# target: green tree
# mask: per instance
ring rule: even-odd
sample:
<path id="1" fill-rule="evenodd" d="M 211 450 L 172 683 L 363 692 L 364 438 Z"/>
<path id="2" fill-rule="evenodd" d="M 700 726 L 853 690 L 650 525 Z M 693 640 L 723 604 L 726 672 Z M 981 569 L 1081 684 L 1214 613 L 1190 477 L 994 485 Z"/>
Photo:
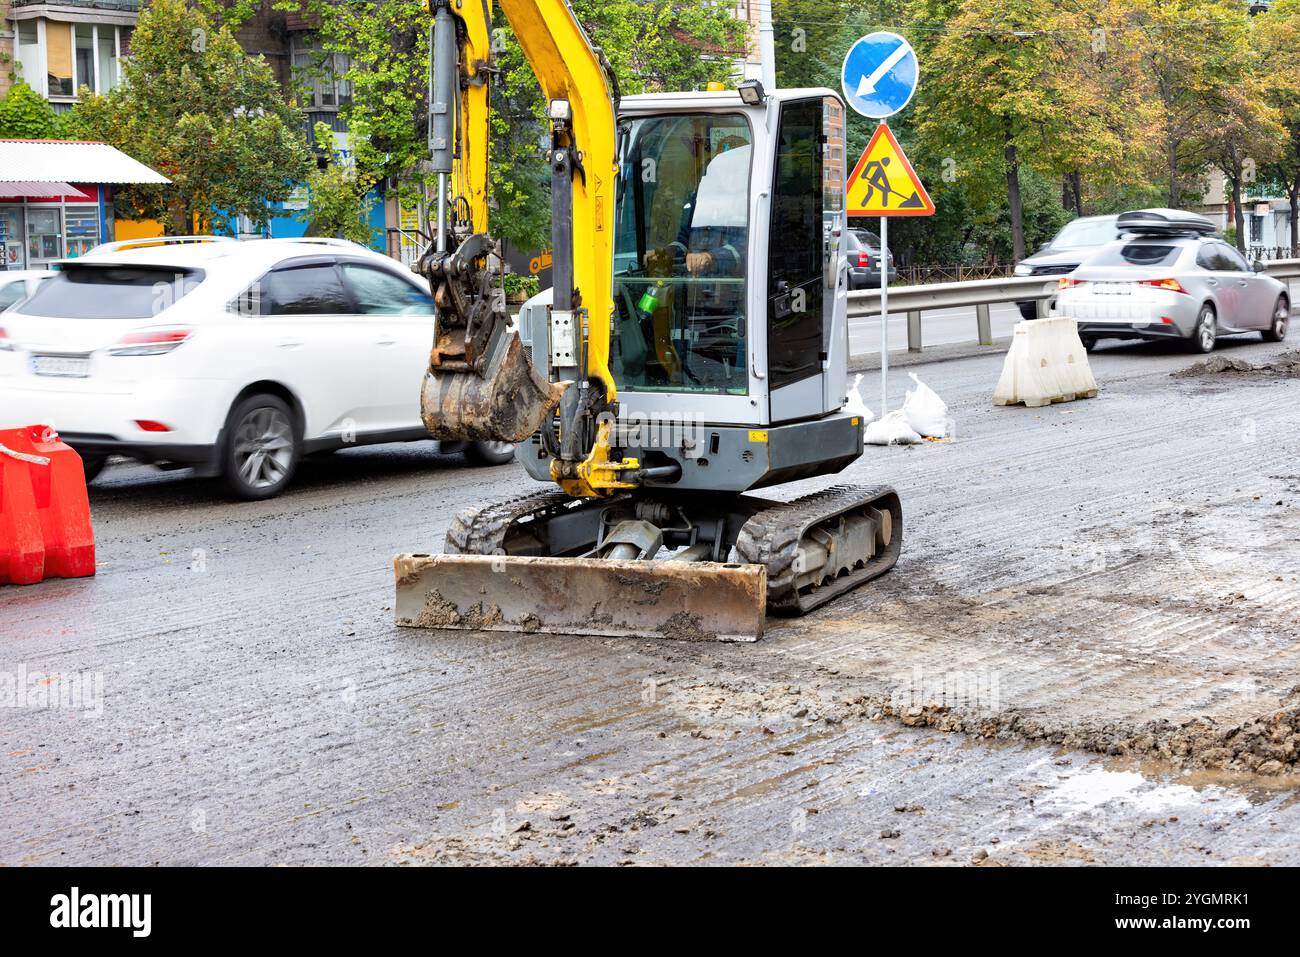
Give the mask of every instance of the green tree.
<path id="1" fill-rule="evenodd" d="M 1042 150 L 1031 158 L 1036 167 L 1060 179 L 1062 187 L 1061 205 L 1079 217 L 1095 211 L 1089 204 L 1090 196 L 1146 180 L 1158 153 L 1155 129 L 1159 118 L 1141 63 L 1141 45 L 1130 41 L 1129 32 L 1133 10 L 1131 0 L 1060 0 L 1058 18 L 1049 37 L 1058 70 L 1051 83 L 1053 108 Z"/>
<path id="2" fill-rule="evenodd" d="M 1101 91 L 1090 77 L 1095 69 L 1089 25 L 1076 11 L 1050 0 L 930 0 L 918 6 L 917 35 L 926 77 L 917 94 L 916 128 L 930 152 L 946 156 L 956 179 L 965 181 L 977 203 L 996 188 L 1005 194 L 1013 258 L 1023 258 L 1027 249 L 1022 178 L 1027 167 L 1069 178 L 1078 185 L 1085 172 L 1102 168 L 1101 157 L 1114 154 L 1116 112 L 1096 106 Z"/>
<path id="3" fill-rule="evenodd" d="M 19 81 L 14 84 L 0 103 L 0 138 L 23 139 L 62 139 L 59 117 L 47 101 L 26 83 Z"/>
<path id="4" fill-rule="evenodd" d="M 316 142 L 323 162 L 307 176 L 308 208 L 298 219 L 308 224 L 308 235 L 337 237 L 369 246 L 374 237 L 369 217 L 376 198 L 371 191 L 374 184 L 373 174 L 362 172 L 355 163 L 342 162 L 334 145 L 333 132 L 325 123 L 317 123 L 315 129 Z"/>
<path id="5" fill-rule="evenodd" d="M 1198 192 L 1209 164 L 1223 152 L 1220 134 L 1240 102 L 1234 90 L 1247 78 L 1250 50 L 1247 5 L 1237 0 L 1128 0 L 1132 5 L 1129 36 L 1139 47 L 1158 114 L 1157 124 L 1167 186 L 1167 205 L 1179 208 L 1189 187 Z"/>
<path id="6" fill-rule="evenodd" d="M 273 203 L 284 201 L 309 170 L 310 152 L 303 133 L 304 117 L 287 100 L 266 60 L 244 54 L 227 23 L 217 29 L 204 11 L 188 6 L 184 0 L 154 0 L 142 11 L 131 40 L 131 57 L 122 61 L 123 83 L 102 97 L 83 88 L 68 125 L 70 131 L 83 137 L 104 140 L 169 177 L 172 185 L 131 187 L 120 198 L 123 214 L 160 219 L 170 233 L 191 233 L 194 222 L 209 223 L 214 231 L 226 231 L 235 215 L 244 215 L 260 226 L 269 221 Z"/>

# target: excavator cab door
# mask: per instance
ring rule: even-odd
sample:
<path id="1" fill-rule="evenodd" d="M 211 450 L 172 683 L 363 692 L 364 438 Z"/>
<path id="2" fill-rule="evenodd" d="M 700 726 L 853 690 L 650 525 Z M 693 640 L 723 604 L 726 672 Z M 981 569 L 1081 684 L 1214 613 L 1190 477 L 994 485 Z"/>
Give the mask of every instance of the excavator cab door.
<path id="1" fill-rule="evenodd" d="M 821 415 L 838 408 L 844 388 L 829 388 L 831 378 L 843 379 L 847 342 L 845 315 L 846 299 L 840 295 L 839 240 L 843 226 L 843 107 L 835 97 L 818 97 L 781 102 L 777 137 L 773 145 L 771 200 L 766 257 L 767 282 L 766 317 L 770 420 L 775 423 Z M 831 347 L 837 336 L 839 349 Z"/>

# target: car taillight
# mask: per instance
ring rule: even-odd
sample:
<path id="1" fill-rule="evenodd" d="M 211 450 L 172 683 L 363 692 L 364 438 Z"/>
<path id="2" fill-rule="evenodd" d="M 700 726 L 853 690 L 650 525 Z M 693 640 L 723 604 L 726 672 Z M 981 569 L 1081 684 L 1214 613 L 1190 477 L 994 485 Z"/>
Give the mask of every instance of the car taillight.
<path id="1" fill-rule="evenodd" d="M 1076 279 L 1069 277 L 1061 277 L 1058 281 L 1058 289 L 1064 289 L 1071 288 L 1080 285 L 1085 284 L 1085 280 Z"/>
<path id="2" fill-rule="evenodd" d="M 871 266 L 869 253 L 864 250 L 860 250 L 857 259 L 857 266 L 863 268 L 868 268 Z"/>
<path id="3" fill-rule="evenodd" d="M 1186 293 L 1186 291 L 1176 279 L 1170 278 L 1163 279 L 1143 280 L 1138 280 L 1139 284 L 1145 285 L 1170 291 L 1181 293 Z"/>
<path id="4" fill-rule="evenodd" d="M 135 424 L 143 431 L 158 433 L 171 431 L 170 426 L 155 420 L 135 420 Z"/>
<path id="5" fill-rule="evenodd" d="M 109 354 L 115 356 L 152 356 L 165 354 L 171 352 L 190 338 L 193 330 L 189 328 L 173 327 L 140 330 L 126 334 L 109 350 Z"/>
<path id="6" fill-rule="evenodd" d="M 6 330 L 4 327 L 0 327 L 0 351 L 13 351 L 15 347 Z"/>

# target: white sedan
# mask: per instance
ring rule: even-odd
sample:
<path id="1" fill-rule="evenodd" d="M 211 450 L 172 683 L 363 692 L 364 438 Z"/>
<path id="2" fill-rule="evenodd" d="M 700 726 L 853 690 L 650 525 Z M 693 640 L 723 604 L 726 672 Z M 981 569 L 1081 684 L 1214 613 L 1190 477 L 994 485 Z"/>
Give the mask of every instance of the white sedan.
<path id="1" fill-rule="evenodd" d="M 426 284 L 391 259 L 342 240 L 265 240 L 246 242 L 193 238 L 113 243 L 61 264 L 60 271 L 0 317 L 0 427 L 49 423 L 82 455 L 92 479 L 109 455 L 123 455 L 164 467 L 192 466 L 201 474 L 221 475 L 237 498 L 265 499 L 285 489 L 303 455 L 356 445 L 428 439 L 419 415 L 420 390 L 433 335 L 433 306 Z M 507 462 L 514 453 L 509 443 L 443 443 L 443 451 L 461 451 L 485 465 Z"/>

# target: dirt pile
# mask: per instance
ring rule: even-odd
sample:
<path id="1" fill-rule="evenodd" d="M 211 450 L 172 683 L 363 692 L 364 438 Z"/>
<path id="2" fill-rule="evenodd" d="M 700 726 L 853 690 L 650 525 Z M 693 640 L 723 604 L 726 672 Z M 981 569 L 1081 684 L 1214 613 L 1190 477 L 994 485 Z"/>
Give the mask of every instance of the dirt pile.
<path id="1" fill-rule="evenodd" d="M 669 699 L 686 717 L 714 724 L 723 723 L 776 726 L 787 719 L 807 725 L 838 725 L 857 720 L 893 719 L 909 727 L 920 727 L 996 740 L 1022 740 L 1111 755 L 1158 758 L 1183 767 L 1246 772 L 1270 776 L 1300 773 L 1300 685 L 1292 689 L 1279 709 L 1238 724 L 1220 724 L 1207 716 L 1180 723 L 1161 720 L 1136 724 L 1120 721 L 1096 724 L 1047 720 L 1010 710 L 992 714 L 876 694 L 836 693 L 827 681 L 816 687 L 766 686 L 760 682 L 735 682 L 722 680 L 677 688 Z"/>
<path id="2" fill-rule="evenodd" d="M 1275 357 L 1268 362 L 1254 363 L 1233 356 L 1217 355 L 1170 374 L 1173 378 L 1194 378 L 1215 375 L 1234 377 L 1300 377 L 1300 350 L 1291 350 Z"/>
<path id="3" fill-rule="evenodd" d="M 1296 689 L 1283 708 L 1238 725 L 1224 726 L 1204 717 L 1179 724 L 1161 720 L 1133 726 L 1122 723 L 1058 725 L 1014 714 L 990 716 L 966 715 L 945 707 L 933 705 L 897 710 L 885 705 L 884 714 L 901 719 L 904 724 L 960 732 L 989 739 L 1020 739 L 1112 755 L 1154 757 L 1187 767 L 1249 772 L 1265 775 L 1293 774 L 1300 771 L 1300 688 Z"/>

